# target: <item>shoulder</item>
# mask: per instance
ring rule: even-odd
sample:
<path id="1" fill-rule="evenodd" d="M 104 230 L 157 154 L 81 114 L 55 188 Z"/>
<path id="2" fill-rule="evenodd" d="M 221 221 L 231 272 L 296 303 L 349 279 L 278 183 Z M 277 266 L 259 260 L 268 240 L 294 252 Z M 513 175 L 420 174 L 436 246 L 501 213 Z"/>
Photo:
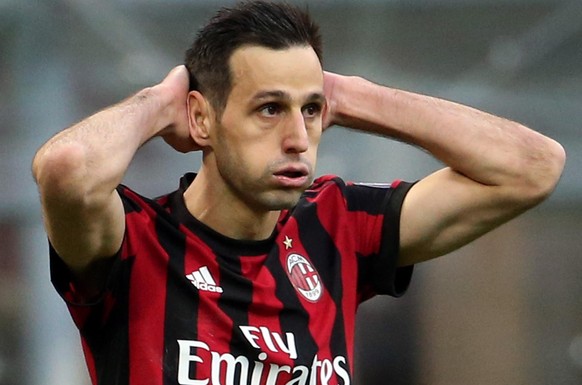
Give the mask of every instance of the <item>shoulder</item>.
<path id="1" fill-rule="evenodd" d="M 149 217 L 168 214 L 170 213 L 170 204 L 171 198 L 174 193 L 165 194 L 155 198 L 149 198 L 137 192 L 131 188 L 125 185 L 118 185 L 117 191 L 122 201 L 126 217 L 129 216 L 149 216 Z"/>
<path id="2" fill-rule="evenodd" d="M 325 175 L 319 177 L 315 179 L 311 185 L 305 192 L 307 194 L 318 194 L 327 191 L 337 189 L 342 190 L 346 186 L 346 182 L 338 176 L 334 175 Z"/>
<path id="3" fill-rule="evenodd" d="M 335 175 L 325 175 L 315 179 L 309 188 L 306 189 L 301 199 L 308 202 L 320 202 L 334 200 L 339 198 L 339 199 L 343 200 L 346 183 L 343 179 Z"/>
<path id="4" fill-rule="evenodd" d="M 368 196 L 373 195 L 383 195 L 390 194 L 395 190 L 403 190 L 407 191 L 414 183 L 410 183 L 399 180 L 395 180 L 390 183 L 374 183 L 346 181 L 337 175 L 324 175 L 314 180 L 312 184 L 305 192 L 306 197 L 311 197 L 318 196 L 322 194 L 327 194 L 336 193 L 346 198 L 362 195 Z"/>
<path id="5" fill-rule="evenodd" d="M 336 175 L 324 175 L 315 179 L 310 187 L 305 191 L 318 191 L 335 186 L 340 188 L 369 189 L 395 189 L 402 186 L 400 185 L 410 185 L 410 183 L 399 180 L 395 180 L 389 183 L 383 182 L 363 182 L 347 181 Z"/>

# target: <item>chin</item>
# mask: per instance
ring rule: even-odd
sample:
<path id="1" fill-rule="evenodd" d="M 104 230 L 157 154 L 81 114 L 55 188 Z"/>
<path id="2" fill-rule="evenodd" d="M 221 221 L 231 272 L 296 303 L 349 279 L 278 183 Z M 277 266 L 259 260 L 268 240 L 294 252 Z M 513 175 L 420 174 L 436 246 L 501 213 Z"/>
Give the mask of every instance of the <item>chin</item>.
<path id="1" fill-rule="evenodd" d="M 263 203 L 268 209 L 272 211 L 279 210 L 290 209 L 296 206 L 303 192 L 303 190 L 299 191 L 286 191 L 282 193 L 276 193 L 263 199 Z"/>

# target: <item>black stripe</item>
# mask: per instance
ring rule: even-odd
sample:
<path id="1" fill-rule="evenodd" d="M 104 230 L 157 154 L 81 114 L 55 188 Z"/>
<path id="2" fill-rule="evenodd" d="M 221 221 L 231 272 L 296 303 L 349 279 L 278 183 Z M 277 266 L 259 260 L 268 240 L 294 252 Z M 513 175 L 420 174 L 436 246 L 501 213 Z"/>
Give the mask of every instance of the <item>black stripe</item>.
<path id="1" fill-rule="evenodd" d="M 128 315 L 129 309 L 128 303 L 130 279 L 130 274 L 134 259 L 128 258 L 115 264 L 115 281 L 115 286 L 111 287 L 111 292 L 115 299 L 116 304 L 110 314 L 105 325 L 102 325 L 105 302 L 101 301 L 95 305 L 90 317 L 82 328 L 81 333 L 85 339 L 93 355 L 98 385 L 129 385 L 129 319 Z"/>
<path id="2" fill-rule="evenodd" d="M 125 213 L 128 214 L 134 212 L 138 212 L 142 211 L 142 207 L 140 207 L 138 203 L 132 198 L 128 198 L 126 195 L 126 191 L 132 191 L 127 188 L 127 187 L 123 185 L 119 185 L 116 190 L 121 197 L 124 208 Z"/>
<path id="3" fill-rule="evenodd" d="M 373 187 L 362 185 L 350 185 L 348 186 L 344 186 L 343 191 L 346 198 L 348 211 L 360 211 L 365 212 L 371 215 L 376 215 L 383 214 L 384 210 L 384 206 L 377 204 L 382 201 L 389 190 L 389 185 L 385 188 L 377 187 Z"/>
<path id="4" fill-rule="evenodd" d="M 249 307 L 252 302 L 253 290 L 251 281 L 243 277 L 241 265 L 240 257 L 231 255 L 227 256 L 219 256 L 220 284 L 224 291 L 221 296 L 218 302 L 219 308 L 233 321 L 232 337 L 230 344 L 230 351 L 235 357 L 241 355 L 247 356 L 250 359 L 254 358 L 249 355 L 249 345 L 239 326 L 245 326 L 249 325 L 249 319 L 248 315 Z M 240 368 L 237 365 L 237 372 L 234 378 L 238 378 Z"/>
<path id="5" fill-rule="evenodd" d="M 413 266 L 409 266 L 397 268 L 398 257 L 400 247 L 399 243 L 400 233 L 400 217 L 402 205 L 405 197 L 413 184 L 402 182 L 386 196 L 382 206 L 384 213 L 384 220 L 382 228 L 382 243 L 378 258 L 376 259 L 372 273 L 374 287 L 379 294 L 388 294 L 395 297 L 398 297 L 404 294 L 410 282 L 413 270 Z"/>
<path id="6" fill-rule="evenodd" d="M 298 297 L 298 293 L 292 285 L 280 262 L 279 255 L 279 247 L 274 247 L 267 259 L 265 265 L 272 275 L 277 283 L 275 292 L 275 296 L 284 304 L 280 318 L 281 329 L 283 333 L 290 332 L 295 336 L 298 356 L 294 363 L 297 365 L 304 365 L 310 368 L 314 357 L 318 352 L 317 344 L 310 333 L 309 326 L 309 314 L 303 307 Z"/>
<path id="7" fill-rule="evenodd" d="M 175 385 L 177 380 L 179 350 L 178 339 L 196 340 L 198 334 L 197 330 L 198 298 L 196 291 L 184 276 L 185 251 L 185 235 L 158 216 L 156 220 L 156 229 L 159 242 L 169 256 L 169 261 L 167 269 L 166 304 L 164 319 L 164 335 L 163 380 L 164 385 Z M 191 376 L 196 375 L 192 367 Z"/>
<path id="8" fill-rule="evenodd" d="M 246 249 L 245 245 L 248 245 L 248 250 L 254 255 L 257 251 L 253 242 L 247 243 L 229 239 L 217 233 L 201 228 L 197 235 L 212 249 L 216 256 L 220 277 L 220 285 L 223 290 L 217 305 L 221 310 L 232 322 L 231 339 L 229 343 L 229 353 L 236 357 L 243 356 L 253 359 L 258 359 L 258 352 L 250 347 L 239 326 L 249 326 L 249 320 L 248 312 L 252 301 L 253 291 L 252 282 L 243 276 L 240 255 L 240 249 Z M 237 364 L 234 374 L 234 378 L 240 378 L 241 368 Z"/>
<path id="9" fill-rule="evenodd" d="M 343 284 L 342 275 L 341 256 L 333 240 L 320 221 L 317 212 L 317 203 L 302 202 L 301 216 L 297 218 L 300 239 L 314 266 L 321 278 L 325 288 L 333 299 L 336 309 L 330 345 L 330 350 L 333 357 L 340 356 L 348 357 L 346 347 L 345 332 L 345 328 L 342 303 L 343 295 Z"/>

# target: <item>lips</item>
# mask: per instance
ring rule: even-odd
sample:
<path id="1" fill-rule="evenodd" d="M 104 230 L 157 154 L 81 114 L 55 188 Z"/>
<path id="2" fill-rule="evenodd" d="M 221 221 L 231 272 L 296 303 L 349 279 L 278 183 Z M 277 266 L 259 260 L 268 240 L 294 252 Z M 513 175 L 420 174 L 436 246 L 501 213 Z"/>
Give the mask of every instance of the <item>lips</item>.
<path id="1" fill-rule="evenodd" d="M 306 184 L 309 179 L 310 171 L 308 166 L 304 164 L 289 164 L 291 165 L 286 165 L 275 170 L 273 174 L 278 184 L 284 187 L 302 187 Z"/>
<path id="2" fill-rule="evenodd" d="M 306 165 L 302 164 L 296 164 L 292 165 L 288 165 L 280 168 L 276 170 L 273 174 L 276 176 L 282 176 L 292 178 L 298 178 L 303 177 L 309 175 L 309 169 Z"/>

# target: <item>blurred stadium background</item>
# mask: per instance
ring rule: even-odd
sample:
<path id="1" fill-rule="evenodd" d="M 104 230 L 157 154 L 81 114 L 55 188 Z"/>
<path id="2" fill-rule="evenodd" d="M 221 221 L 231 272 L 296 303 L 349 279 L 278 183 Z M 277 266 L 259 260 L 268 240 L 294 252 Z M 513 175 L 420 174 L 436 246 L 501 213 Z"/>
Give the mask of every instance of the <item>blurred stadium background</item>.
<path id="1" fill-rule="evenodd" d="M 359 74 L 381 83 L 462 102 L 522 122 L 560 141 L 567 148 L 568 162 L 561 184 L 548 202 L 471 245 L 441 259 L 418 265 L 409 293 L 401 299 L 376 298 L 361 306 L 356 384 L 496 385 L 500 384 L 567 385 L 582 384 L 582 171 L 582 1 L 548 0 L 331 0 L 307 2 L 311 11 L 322 26 L 326 47 L 325 68 L 347 74 Z M 29 169 L 34 151 L 55 132 L 145 86 L 160 81 L 171 67 L 179 63 L 196 30 L 218 7 L 231 1 L 171 0 L 0 0 L 0 385 L 39 385 L 88 384 L 78 337 L 64 305 L 49 284 L 47 245 L 42 227 L 36 190 Z M 355 181 L 415 180 L 440 166 L 427 155 L 406 145 L 333 128 L 323 136 L 318 173 L 336 173 Z M 156 195 L 174 188 L 181 173 L 198 168 L 199 156 L 174 154 L 162 141 L 151 141 L 140 151 L 125 181 L 145 194 Z"/>

